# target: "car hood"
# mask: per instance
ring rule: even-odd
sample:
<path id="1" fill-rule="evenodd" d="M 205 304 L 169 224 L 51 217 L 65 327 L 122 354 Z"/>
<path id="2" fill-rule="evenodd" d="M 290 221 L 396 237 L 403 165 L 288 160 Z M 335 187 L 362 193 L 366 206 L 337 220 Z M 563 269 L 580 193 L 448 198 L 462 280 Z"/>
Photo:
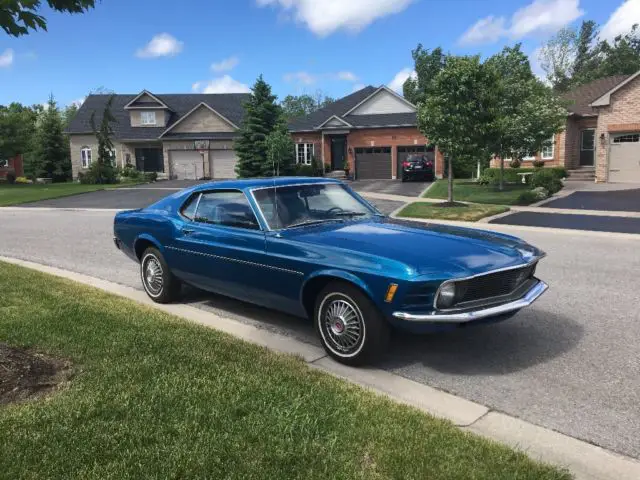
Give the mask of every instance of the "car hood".
<path id="1" fill-rule="evenodd" d="M 414 275 L 461 277 L 479 274 L 492 270 L 516 266 L 528 263 L 537 257 L 544 256 L 543 252 L 516 237 L 482 230 L 385 218 L 362 221 L 326 224 L 312 227 L 290 230 L 290 238 L 302 242 L 353 250 L 358 253 L 377 256 L 400 262 L 408 266 Z"/>

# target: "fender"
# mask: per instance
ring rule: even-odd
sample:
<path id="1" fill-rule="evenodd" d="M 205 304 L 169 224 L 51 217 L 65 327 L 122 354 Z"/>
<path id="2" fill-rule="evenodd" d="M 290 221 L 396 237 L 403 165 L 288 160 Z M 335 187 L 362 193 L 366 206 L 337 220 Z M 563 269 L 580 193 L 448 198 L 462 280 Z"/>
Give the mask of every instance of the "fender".
<path id="1" fill-rule="evenodd" d="M 140 241 L 147 241 L 151 242 L 154 246 L 156 248 L 164 255 L 165 253 L 165 249 L 157 239 L 151 235 L 144 233 L 140 235 L 139 235 L 134 242 L 134 252 L 136 251 L 136 247 Z"/>
<path id="2" fill-rule="evenodd" d="M 363 290 L 369 297 L 374 302 L 374 296 L 369 286 L 359 277 L 351 273 L 337 269 L 325 269 L 313 272 L 305 281 L 302 286 L 300 293 L 300 298 L 301 304 L 303 300 L 302 296 L 305 289 L 309 282 L 318 277 L 324 276 L 327 277 L 332 277 L 344 280 L 357 286 Z"/>

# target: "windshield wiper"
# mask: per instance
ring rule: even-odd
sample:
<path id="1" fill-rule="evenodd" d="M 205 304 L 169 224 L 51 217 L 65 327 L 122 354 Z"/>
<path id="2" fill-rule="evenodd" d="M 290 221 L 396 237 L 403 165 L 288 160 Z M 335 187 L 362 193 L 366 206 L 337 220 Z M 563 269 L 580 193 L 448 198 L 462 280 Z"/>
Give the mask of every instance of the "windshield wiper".
<path id="1" fill-rule="evenodd" d="M 346 211 L 341 211 L 343 212 L 338 212 L 333 215 L 333 216 L 337 217 L 346 216 L 350 217 L 357 216 L 364 216 L 368 214 L 364 212 Z"/>
<path id="2" fill-rule="evenodd" d="M 289 225 L 284 228 L 292 228 L 311 225 L 329 222 L 335 221 L 340 219 L 333 218 L 333 219 L 329 218 L 331 219 L 319 219 L 307 220 Z"/>

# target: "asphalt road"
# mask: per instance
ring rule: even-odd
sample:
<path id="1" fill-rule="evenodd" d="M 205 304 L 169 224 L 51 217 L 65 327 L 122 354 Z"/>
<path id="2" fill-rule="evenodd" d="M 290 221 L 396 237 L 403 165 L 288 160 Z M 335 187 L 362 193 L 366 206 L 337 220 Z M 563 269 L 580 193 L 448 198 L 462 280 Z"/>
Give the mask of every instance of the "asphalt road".
<path id="1" fill-rule="evenodd" d="M 349 184 L 351 188 L 360 193 L 364 194 L 369 192 L 391 194 L 412 197 L 418 197 L 430 184 L 430 182 L 416 181 L 410 181 L 404 182 L 397 180 L 357 180 Z"/>
<path id="2" fill-rule="evenodd" d="M 554 214 L 551 209 L 549 213 L 527 212 L 518 212 L 502 217 L 490 221 L 491 224 L 502 224 L 532 226 L 569 229 L 598 231 L 605 232 L 630 233 L 640 234 L 640 218 L 615 217 L 573 214 Z"/>
<path id="3" fill-rule="evenodd" d="M 443 389 L 538 424 L 640 459 L 640 294 L 635 277 L 640 268 L 640 239 L 535 231 L 519 235 L 548 252 L 537 273 L 551 285 L 550 290 L 533 306 L 507 322 L 421 337 L 397 334 L 381 366 L 411 379 Z M 140 288 L 137 265 L 124 257 L 112 244 L 112 214 L 101 212 L 40 211 L 27 209 L 0 210 L 0 254 L 52 265 Z M 225 298 L 191 290 L 185 299 L 196 306 L 317 344 L 309 322 Z M 494 229 L 514 230 L 495 225 Z"/>
<path id="4" fill-rule="evenodd" d="M 640 189 L 630 189 L 626 190 L 597 192 L 587 191 L 581 191 L 575 192 L 565 197 L 545 203 L 542 208 L 558 208 L 571 209 L 594 210 L 617 211 L 630 211 L 635 212 L 640 211 Z"/>

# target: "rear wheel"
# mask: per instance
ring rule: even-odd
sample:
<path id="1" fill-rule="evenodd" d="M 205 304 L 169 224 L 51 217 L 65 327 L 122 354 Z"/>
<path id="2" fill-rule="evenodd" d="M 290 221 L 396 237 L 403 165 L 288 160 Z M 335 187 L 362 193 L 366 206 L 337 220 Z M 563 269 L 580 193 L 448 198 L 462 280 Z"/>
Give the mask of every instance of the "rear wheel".
<path id="1" fill-rule="evenodd" d="M 372 301 L 359 289 L 345 282 L 332 282 L 323 289 L 318 296 L 314 313 L 314 322 L 325 351 L 333 358 L 341 363 L 349 365 L 360 365 L 373 361 L 382 355 L 386 350 L 389 338 L 390 328 L 388 324 Z"/>
<path id="2" fill-rule="evenodd" d="M 181 291 L 181 283 L 170 271 L 162 255 L 156 248 L 150 247 L 145 250 L 141 258 L 140 267 L 141 278 L 144 289 L 147 294 L 154 302 L 161 303 L 169 303 L 178 299 Z"/>

